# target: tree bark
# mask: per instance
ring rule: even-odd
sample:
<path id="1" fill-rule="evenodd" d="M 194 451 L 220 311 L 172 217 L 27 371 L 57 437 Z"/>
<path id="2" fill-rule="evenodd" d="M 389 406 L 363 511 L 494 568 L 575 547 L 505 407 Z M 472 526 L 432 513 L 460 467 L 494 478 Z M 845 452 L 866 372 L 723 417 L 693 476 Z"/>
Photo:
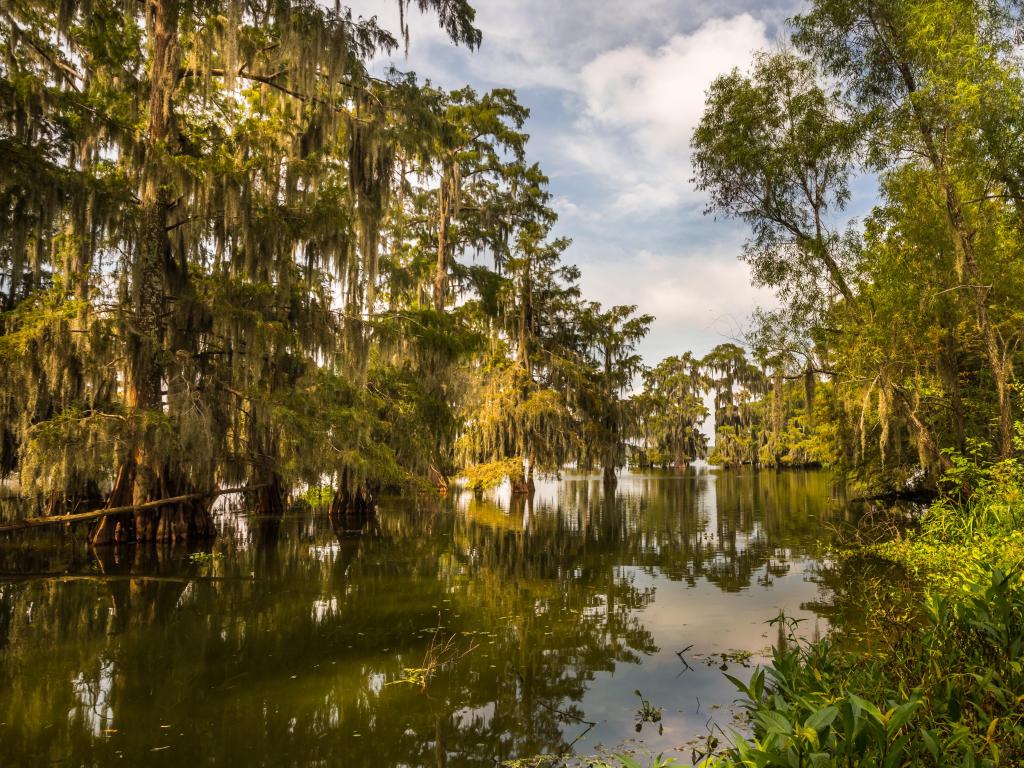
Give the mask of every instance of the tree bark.
<path id="1" fill-rule="evenodd" d="M 607 486 L 613 486 L 617 485 L 617 477 L 615 467 L 606 464 L 603 468 L 603 483 Z"/>
<path id="2" fill-rule="evenodd" d="M 893 391 L 903 408 L 915 431 L 922 465 L 930 479 L 934 484 L 940 475 L 952 467 L 950 459 L 940 451 L 930 427 L 919 416 L 915 405 L 901 387 L 894 386 Z"/>
<path id="3" fill-rule="evenodd" d="M 451 199 L 449 186 L 448 174 L 443 172 L 438 194 L 438 231 L 437 254 L 433 287 L 433 301 L 434 309 L 440 312 L 444 311 L 446 301 L 448 266 L 449 234 L 451 219 Z"/>
<path id="4" fill-rule="evenodd" d="M 187 264 L 176 264 L 168 234 L 172 201 L 169 186 L 168 158 L 176 154 L 179 142 L 172 102 L 179 68 L 178 26 L 180 11 L 178 0 L 147 0 L 145 8 L 150 59 L 149 70 L 150 87 L 144 169 L 140 193 L 140 228 L 130 268 L 130 306 L 126 343 L 125 404 L 136 420 L 129 455 L 119 472 L 107 508 L 122 505 L 127 497 L 131 504 L 141 505 L 163 498 L 192 495 L 195 489 L 180 469 L 171 466 L 154 451 L 152 420 L 165 416 L 162 385 L 167 376 L 167 292 L 178 295 L 187 276 Z M 213 536 L 214 530 L 208 499 L 197 498 L 160 507 L 156 513 L 138 511 L 132 516 L 105 519 L 92 535 L 95 544 L 117 541 L 182 541 Z"/>
<path id="5" fill-rule="evenodd" d="M 271 473 L 271 478 L 269 483 L 262 485 L 255 489 L 254 513 L 259 516 L 280 518 L 285 512 L 283 485 L 280 476 L 276 473 Z"/>
<path id="6" fill-rule="evenodd" d="M 361 531 L 376 515 L 377 504 L 376 500 L 377 490 L 364 483 L 359 483 L 351 487 L 349 471 L 345 468 L 329 510 L 329 518 L 338 535 L 344 535 Z"/>
<path id="7" fill-rule="evenodd" d="M 511 493 L 515 496 L 526 496 L 532 494 L 532 478 L 528 479 L 525 469 L 520 468 L 517 473 L 510 476 Z"/>

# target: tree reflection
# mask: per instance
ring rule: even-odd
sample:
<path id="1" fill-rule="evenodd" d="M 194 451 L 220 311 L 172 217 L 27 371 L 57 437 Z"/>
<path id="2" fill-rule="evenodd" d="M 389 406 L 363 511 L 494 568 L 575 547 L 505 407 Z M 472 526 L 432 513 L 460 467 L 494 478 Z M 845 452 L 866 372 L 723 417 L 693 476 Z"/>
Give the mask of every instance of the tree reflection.
<path id="1" fill-rule="evenodd" d="M 729 593 L 784 573 L 835 514 L 824 475 L 798 474 L 694 474 L 629 480 L 614 494 L 602 493 L 600 479 L 565 481 L 553 496 L 507 503 L 467 497 L 447 503 L 390 499 L 360 536 L 336 535 L 327 520 L 305 512 L 276 520 L 227 516 L 216 552 L 203 555 L 149 546 L 90 554 L 72 547 L 0 552 L 5 574 L 36 574 L 33 578 L 0 577 L 0 752 L 15 764 L 198 764 L 493 765 L 496 759 L 568 750 L 587 717 L 579 706 L 591 681 L 658 650 L 642 618 L 656 598 L 653 576 L 693 584 L 706 581 Z M 477 648 L 433 677 L 425 692 L 401 681 L 405 668 L 419 667 L 434 636 L 455 637 L 460 648 Z"/>

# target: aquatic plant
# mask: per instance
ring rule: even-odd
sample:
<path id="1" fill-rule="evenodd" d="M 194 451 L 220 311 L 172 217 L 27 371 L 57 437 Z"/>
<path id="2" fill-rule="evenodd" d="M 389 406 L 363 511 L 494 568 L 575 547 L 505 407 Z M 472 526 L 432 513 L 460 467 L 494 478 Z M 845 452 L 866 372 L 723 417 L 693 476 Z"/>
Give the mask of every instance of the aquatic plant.
<path id="1" fill-rule="evenodd" d="M 634 693 L 640 700 L 640 707 L 637 712 L 637 721 L 635 725 L 635 729 L 638 733 L 642 731 L 643 725 L 647 723 L 657 724 L 659 736 L 663 733 L 664 727 L 662 721 L 662 716 L 663 712 L 661 707 L 655 706 L 643 696 L 640 690 L 636 690 Z"/>

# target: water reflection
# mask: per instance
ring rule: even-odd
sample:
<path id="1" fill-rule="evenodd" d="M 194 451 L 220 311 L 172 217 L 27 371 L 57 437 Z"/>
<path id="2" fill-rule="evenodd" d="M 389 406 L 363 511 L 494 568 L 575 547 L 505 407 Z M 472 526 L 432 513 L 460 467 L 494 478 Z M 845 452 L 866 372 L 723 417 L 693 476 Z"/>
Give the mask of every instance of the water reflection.
<path id="1" fill-rule="evenodd" d="M 823 473 L 690 474 L 627 476 L 612 497 L 604 495 L 599 478 L 570 478 L 540 486 L 536 499 L 388 500 L 361 536 L 336 535 L 325 517 L 289 514 L 282 522 L 226 514 L 218 543 L 206 554 L 138 547 L 92 554 L 79 543 L 41 541 L 0 547 L 0 623 L 0 755 L 14 765 L 186 765 L 493 765 L 499 760 L 543 752 L 588 751 L 635 736 L 636 688 L 664 711 L 664 733 L 640 731 L 653 750 L 670 749 L 703 731 L 712 714 L 724 720 L 731 692 L 719 669 L 699 662 L 731 648 L 762 652 L 772 641 L 764 621 L 781 609 L 808 618 L 807 632 L 825 628 L 807 609 L 828 602 L 814 575 L 814 546 L 846 512 Z M 451 637 L 461 659 L 431 676 L 427 689 L 401 680 L 422 665 L 433 642 Z M 688 670 L 676 652 L 687 646 Z"/>

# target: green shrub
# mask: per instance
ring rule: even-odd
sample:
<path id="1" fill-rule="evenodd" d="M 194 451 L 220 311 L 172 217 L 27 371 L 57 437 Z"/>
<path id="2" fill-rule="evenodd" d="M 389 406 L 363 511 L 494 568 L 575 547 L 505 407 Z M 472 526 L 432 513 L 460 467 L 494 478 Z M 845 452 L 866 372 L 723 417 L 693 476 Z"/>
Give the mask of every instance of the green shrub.
<path id="1" fill-rule="evenodd" d="M 770 667 L 756 671 L 749 683 L 730 677 L 740 692 L 752 726 L 753 738 L 736 737 L 724 754 L 703 758 L 703 768 L 785 768 L 859 766 L 898 768 L 905 766 L 1014 766 L 1024 764 L 1024 584 L 1019 574 L 1008 574 L 990 567 L 959 596 L 931 594 L 925 600 L 925 626 L 904 628 L 885 657 L 839 649 L 827 640 L 776 652 Z"/>

